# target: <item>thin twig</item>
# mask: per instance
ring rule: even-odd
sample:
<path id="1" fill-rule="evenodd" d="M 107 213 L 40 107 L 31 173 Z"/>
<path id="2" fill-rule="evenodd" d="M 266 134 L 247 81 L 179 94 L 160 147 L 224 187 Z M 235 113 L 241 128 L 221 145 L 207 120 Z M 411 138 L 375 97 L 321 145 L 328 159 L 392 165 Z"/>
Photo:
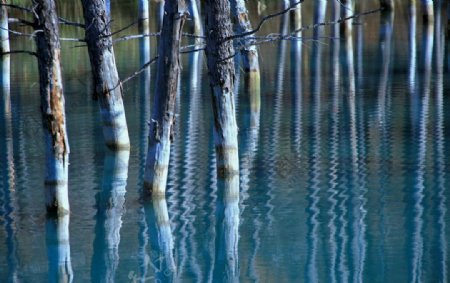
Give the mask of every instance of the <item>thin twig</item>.
<path id="1" fill-rule="evenodd" d="M 19 5 L 9 4 L 0 3 L 0 6 L 3 6 L 19 10 L 24 11 L 29 13 L 33 13 L 32 9 L 20 6 Z"/>
<path id="2" fill-rule="evenodd" d="M 249 35 L 253 34 L 259 31 L 264 23 L 269 20 L 273 18 L 287 13 L 295 8 L 295 7 L 304 2 L 304 0 L 301 0 L 297 2 L 292 4 L 287 8 L 283 10 L 273 14 L 270 14 L 264 17 L 263 18 L 259 23 L 255 29 L 239 34 L 235 34 L 225 38 L 224 41 L 233 40 L 237 38 L 245 37 Z"/>
<path id="3" fill-rule="evenodd" d="M 66 25 L 79 27 L 84 29 L 85 27 L 85 25 L 77 22 L 70 21 L 61 17 L 58 17 L 60 23 L 62 23 Z"/>
<path id="4" fill-rule="evenodd" d="M 24 50 L 14 50 L 7 52 L 3 52 L 0 54 L 1 56 L 5 55 L 14 54 L 28 54 L 34 56 L 36 56 L 37 58 L 38 54 L 36 52 Z"/>
<path id="5" fill-rule="evenodd" d="M 158 33 L 141 34 L 137 35 L 132 35 L 120 37 L 113 40 L 113 44 L 117 43 L 118 42 L 134 39 L 137 39 L 147 37 L 151 37 L 155 36 L 156 37 L 160 35 L 159 31 Z"/>

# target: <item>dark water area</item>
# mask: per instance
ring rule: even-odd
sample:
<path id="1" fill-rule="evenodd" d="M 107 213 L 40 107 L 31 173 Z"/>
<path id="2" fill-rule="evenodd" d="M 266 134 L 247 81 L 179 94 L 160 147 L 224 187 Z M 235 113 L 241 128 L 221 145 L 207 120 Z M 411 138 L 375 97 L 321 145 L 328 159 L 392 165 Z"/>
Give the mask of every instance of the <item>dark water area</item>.
<path id="1" fill-rule="evenodd" d="M 376 13 L 355 20 L 352 40 L 335 39 L 340 27 L 326 26 L 322 37 L 313 41 L 311 31 L 303 33 L 304 41 L 271 42 L 260 46 L 261 84 L 260 113 L 251 105 L 244 75 L 238 65 L 236 81 L 236 110 L 239 132 L 240 175 L 238 201 L 228 200 L 217 188 L 236 185 L 237 179 L 225 184 L 216 178 L 211 99 L 204 53 L 183 54 L 174 142 L 172 146 L 166 199 L 141 200 L 141 193 L 156 66 L 124 85 L 124 99 L 131 143 L 130 153 L 111 154 L 104 146 L 97 102 L 92 100 L 92 83 L 87 50 L 72 42 L 63 42 L 62 59 L 70 152 L 69 183 L 70 216 L 58 220 L 47 218 L 44 201 L 44 145 L 40 121 L 38 74 L 35 60 L 24 55 L 12 55 L 10 92 L 3 87 L 0 128 L 0 282 L 59 282 L 72 276 L 74 282 L 449 282 L 450 262 L 450 154 L 450 91 L 447 41 L 445 37 L 446 17 L 438 18 L 431 27 L 423 26 L 418 8 L 417 27 L 412 33 L 406 7 L 400 5 L 393 19 Z M 126 78 L 155 55 L 157 42 L 153 39 L 119 42 L 114 46 L 120 77 Z M 112 1 L 113 30 L 135 21 L 137 3 Z M 65 3 L 60 12 L 67 18 L 82 21 L 80 7 Z M 15 36 L 11 42 L 12 49 L 32 48 L 33 41 Z M 264 26 L 260 34 L 279 31 L 281 19 L 277 18 Z M 81 37 L 83 33 L 70 27 L 62 27 L 63 37 Z M 312 22 L 312 4 L 303 7 L 304 25 Z M 152 3 L 151 32 L 156 30 L 156 4 Z M 250 6 L 254 25 L 258 20 L 254 2 Z M 280 8 L 268 3 L 266 14 Z M 368 2 L 366 9 L 374 8 L 378 1 Z M 137 34 L 137 26 L 124 34 Z"/>

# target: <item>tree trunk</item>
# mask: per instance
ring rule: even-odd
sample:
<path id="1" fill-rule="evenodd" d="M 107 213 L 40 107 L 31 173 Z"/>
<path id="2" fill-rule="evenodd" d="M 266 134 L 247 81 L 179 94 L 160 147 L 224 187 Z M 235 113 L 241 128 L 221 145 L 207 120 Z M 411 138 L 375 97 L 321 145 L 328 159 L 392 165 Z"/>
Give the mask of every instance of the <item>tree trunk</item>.
<path id="1" fill-rule="evenodd" d="M 148 20 L 149 18 L 149 0 L 139 0 L 138 5 L 138 19 L 140 22 L 144 20 Z M 141 25 L 141 24 L 142 23 L 138 24 Z"/>
<path id="2" fill-rule="evenodd" d="M 258 51 L 256 45 L 251 45 L 256 42 L 250 38 L 250 36 L 238 39 L 236 43 L 237 48 L 240 49 L 241 56 L 244 70 L 246 74 L 246 78 L 251 86 L 256 89 L 260 89 L 260 72 L 258 58 Z M 230 0 L 231 10 L 234 33 L 239 34 L 247 32 L 252 30 L 251 24 L 248 16 L 248 12 L 244 0 Z"/>
<path id="3" fill-rule="evenodd" d="M 69 213 L 68 184 L 69 143 L 67 137 L 62 79 L 60 61 L 60 48 L 58 22 L 54 0 L 37 0 L 36 10 L 35 29 L 43 31 L 36 33 L 35 39 L 37 46 L 39 74 L 40 80 L 41 109 L 46 151 L 46 175 L 45 179 L 46 189 L 46 204 L 48 212 L 57 213 L 63 215 Z"/>
<path id="4" fill-rule="evenodd" d="M 351 39 L 352 37 L 352 31 L 353 19 L 348 19 L 341 23 L 341 30 L 340 34 L 341 38 L 343 38 L 347 41 Z M 354 13 L 354 1 L 352 0 L 342 0 L 341 2 L 343 6 L 341 9 L 341 18 L 351 17 Z"/>
<path id="5" fill-rule="evenodd" d="M 225 39 L 232 35 L 232 27 L 230 17 L 230 8 L 228 0 L 205 0 L 206 27 L 206 46 L 207 66 L 208 66 L 214 116 L 214 138 L 217 156 L 217 168 L 219 176 L 235 175 L 239 175 L 237 128 L 235 114 L 233 93 L 235 76 L 234 71 L 234 60 L 231 58 L 234 53 L 234 49 L 231 41 Z"/>
<path id="6" fill-rule="evenodd" d="M 83 10 L 86 26 L 88 27 L 85 32 L 93 75 L 94 81 L 94 95 L 99 101 L 104 136 L 106 145 L 112 150 L 129 149 L 130 145 L 124 107 L 122 97 L 122 87 L 120 83 L 116 66 L 109 23 L 110 19 L 105 10 L 106 9 L 104 0 L 82 0 Z"/>
<path id="7" fill-rule="evenodd" d="M 160 38 L 159 50 L 158 67 L 155 92 L 154 107 L 149 132 L 149 142 L 144 181 L 144 186 L 147 191 L 154 195 L 165 195 L 170 153 L 170 147 L 173 136 L 173 128 L 175 120 L 175 103 L 177 92 L 180 72 L 179 51 L 183 26 L 187 15 L 186 4 L 184 0 L 166 1 L 163 25 Z"/>
<path id="8" fill-rule="evenodd" d="M 0 10 L 0 28 L 1 26 L 0 33 L 0 41 L 1 39 L 0 48 L 0 52 L 2 53 L 9 52 L 10 50 L 9 39 L 9 35 L 8 28 L 9 30 L 8 23 L 8 14 L 7 7 L 1 5 Z M 2 0 L 2 4 L 6 4 L 6 0 Z M 8 55 L 2 55 L 5 56 L 10 56 Z"/>

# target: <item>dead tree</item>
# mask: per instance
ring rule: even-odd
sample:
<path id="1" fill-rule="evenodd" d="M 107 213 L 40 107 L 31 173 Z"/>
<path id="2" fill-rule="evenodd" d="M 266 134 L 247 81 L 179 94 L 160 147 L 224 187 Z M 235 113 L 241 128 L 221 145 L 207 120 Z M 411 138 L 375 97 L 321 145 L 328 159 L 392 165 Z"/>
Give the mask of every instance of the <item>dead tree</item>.
<path id="1" fill-rule="evenodd" d="M 205 0 L 205 13 L 206 17 L 205 21 L 206 49 L 207 62 L 210 85 L 212 93 L 212 99 L 214 118 L 214 139 L 217 156 L 217 169 L 219 177 L 230 176 L 239 174 L 237 128 L 235 114 L 234 98 L 233 96 L 235 73 L 233 57 L 234 51 L 232 41 L 227 39 L 232 36 L 232 26 L 230 18 L 230 5 L 228 0 Z"/>
<path id="2" fill-rule="evenodd" d="M 37 52 L 39 72 L 41 104 L 41 110 L 45 142 L 46 162 L 46 175 L 45 179 L 46 189 L 46 205 L 48 211 L 63 215 L 69 213 L 68 184 L 69 144 L 67 136 L 63 88 L 60 61 L 60 43 L 59 36 L 58 19 L 54 0 L 35 0 L 35 19 L 34 25 L 35 29 L 41 31 L 36 33 L 35 39 L 37 47 Z"/>
<path id="3" fill-rule="evenodd" d="M 253 44 L 254 40 L 250 39 L 250 36 L 246 37 L 237 39 L 237 45 L 240 50 L 243 68 L 247 76 L 251 86 L 251 88 L 255 88 L 259 89 L 260 85 L 260 72 L 258 58 L 258 51 L 256 45 Z M 244 0 L 230 0 L 233 26 L 235 34 L 242 34 L 248 32 L 252 30 L 251 24 L 248 16 L 248 12 Z"/>
<path id="4" fill-rule="evenodd" d="M 122 97 L 123 93 L 116 66 L 110 27 L 110 18 L 106 11 L 105 0 L 81 0 L 83 8 L 86 29 L 85 34 L 93 75 L 94 83 L 94 96 L 99 102 L 100 107 L 103 131 L 106 145 L 112 150 L 128 149 L 130 145 L 124 107 Z"/>
<path id="5" fill-rule="evenodd" d="M 145 172 L 144 181 L 144 186 L 145 190 L 153 195 L 165 195 L 165 191 L 167 178 L 171 144 L 173 137 L 173 128 L 175 120 L 175 103 L 177 92 L 180 73 L 179 51 L 182 33 L 183 25 L 188 14 L 186 4 L 184 0 L 165 1 L 165 8 L 158 53 L 158 62 L 155 92 L 154 105 L 149 131 L 149 141 Z"/>

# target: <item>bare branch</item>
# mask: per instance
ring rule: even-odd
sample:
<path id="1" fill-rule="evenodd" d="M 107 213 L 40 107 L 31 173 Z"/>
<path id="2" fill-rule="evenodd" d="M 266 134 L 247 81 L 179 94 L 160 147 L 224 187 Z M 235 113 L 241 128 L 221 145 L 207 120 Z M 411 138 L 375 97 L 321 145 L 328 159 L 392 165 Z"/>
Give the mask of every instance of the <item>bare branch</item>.
<path id="1" fill-rule="evenodd" d="M 132 35 L 120 37 L 113 40 L 113 44 L 117 43 L 118 42 L 134 39 L 137 39 L 147 37 L 159 36 L 160 34 L 159 32 L 157 33 L 142 34 L 136 35 Z"/>
<path id="2" fill-rule="evenodd" d="M 12 54 L 28 54 L 36 57 L 39 55 L 36 52 L 24 50 L 11 50 L 13 51 L 6 52 L 2 52 L 0 55 L 2 56 Z"/>
<path id="3" fill-rule="evenodd" d="M 256 28 L 250 31 L 239 34 L 235 34 L 224 39 L 224 41 L 232 40 L 238 38 L 245 37 L 249 35 L 251 35 L 259 31 L 264 23 L 269 20 L 275 17 L 280 16 L 287 13 L 292 10 L 297 6 L 304 2 L 304 0 L 301 0 L 297 2 L 292 4 L 287 8 L 286 9 L 273 14 L 268 15 L 262 18 L 262 19 L 259 23 Z"/>
<path id="4" fill-rule="evenodd" d="M 3 6 L 19 10 L 24 11 L 29 13 L 33 13 L 32 9 L 20 6 L 19 5 L 9 4 L 0 3 L 0 6 Z"/>
<path id="5" fill-rule="evenodd" d="M 60 23 L 71 26 L 77 26 L 75 27 L 85 28 L 85 25 L 77 22 L 73 22 L 68 20 L 61 17 L 58 17 Z"/>
<path id="6" fill-rule="evenodd" d="M 141 21 L 145 19 L 142 19 L 140 20 L 135 21 L 124 27 L 116 31 L 111 33 L 111 34 L 102 36 L 99 38 L 103 38 L 107 37 L 112 36 L 121 32 L 137 24 Z"/>

